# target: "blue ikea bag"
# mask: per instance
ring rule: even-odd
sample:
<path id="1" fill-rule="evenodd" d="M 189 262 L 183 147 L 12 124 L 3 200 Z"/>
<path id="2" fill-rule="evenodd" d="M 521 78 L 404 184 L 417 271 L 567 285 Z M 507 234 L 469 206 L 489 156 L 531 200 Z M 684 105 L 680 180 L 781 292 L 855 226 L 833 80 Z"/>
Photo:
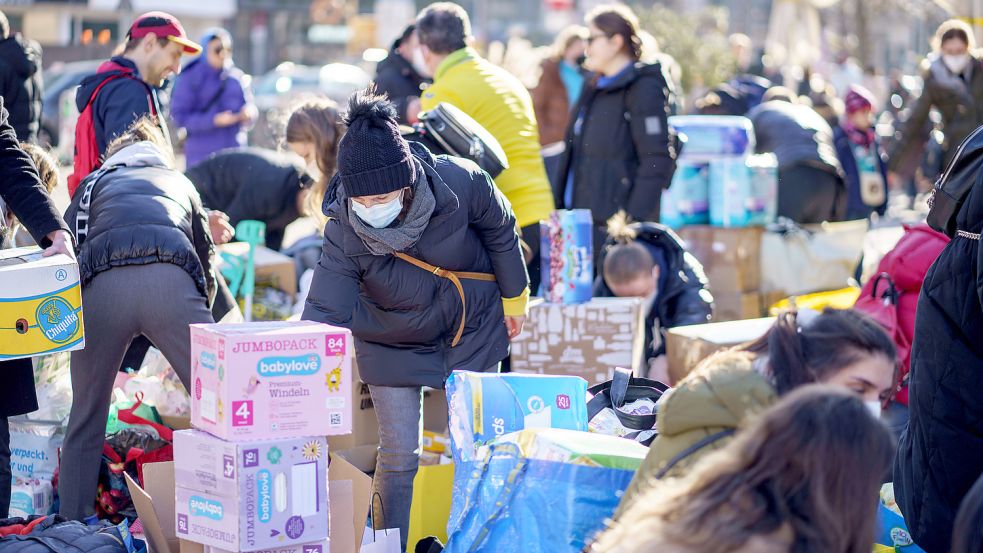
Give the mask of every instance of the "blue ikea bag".
<path id="1" fill-rule="evenodd" d="M 923 549 L 916 545 L 911 537 L 903 518 L 880 502 L 878 502 L 878 523 L 875 543 L 881 545 L 892 547 L 899 553 L 926 553 Z"/>
<path id="2" fill-rule="evenodd" d="M 483 460 L 457 463 L 451 511 L 448 524 L 448 542 L 444 553 L 468 553 L 521 551 L 525 553 L 580 553 L 605 527 L 605 523 L 614 513 L 622 495 L 634 475 L 633 471 L 523 458 L 517 445 L 510 443 L 490 445 L 490 454 Z"/>

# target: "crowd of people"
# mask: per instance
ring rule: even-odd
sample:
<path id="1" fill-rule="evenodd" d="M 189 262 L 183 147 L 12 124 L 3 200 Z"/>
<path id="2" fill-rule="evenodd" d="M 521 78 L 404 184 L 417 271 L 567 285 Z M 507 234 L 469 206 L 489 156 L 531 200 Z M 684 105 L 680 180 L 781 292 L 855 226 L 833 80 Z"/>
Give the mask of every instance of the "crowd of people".
<path id="1" fill-rule="evenodd" d="M 116 372 L 136 366 L 151 343 L 162 352 L 186 388 L 191 386 L 188 324 L 235 319 L 239 310 L 215 264 L 215 247 L 234 239 L 234 227 L 246 219 L 265 222 L 267 247 L 282 249 L 287 226 L 304 216 L 316 221 L 318 250 L 302 317 L 352 329 L 361 379 L 368 385 L 380 426 L 372 520 L 376 528 L 400 528 L 404 549 L 421 446 L 423 387 L 441 388 L 452 369 L 495 373 L 507 365 L 511 340 L 522 332 L 530 298 L 540 290 L 540 223 L 556 209 L 592 210 L 597 297 L 642 297 L 645 306 L 645 376 L 667 382 L 666 329 L 712 321 L 713 284 L 675 231 L 659 223 L 661 193 L 669 187 L 686 138 L 675 134 L 668 119 L 684 109 L 670 58 L 645 53 L 652 40 L 624 5 L 598 6 L 578 25 L 560 33 L 533 89 L 481 55 L 464 8 L 444 1 L 427 6 L 393 44 L 372 89 L 356 92 L 343 108 L 326 99 L 308 99 L 293 108 L 282 129 L 285 152 L 248 147 L 245 133 L 258 116 L 242 74 L 232 62 L 232 36 L 215 28 L 194 43 L 174 16 L 150 11 L 134 20 L 119 51 L 78 87 L 74 167 L 67 180 L 72 204 L 62 216 L 50 199 L 60 168 L 36 143 L 40 114 L 40 46 L 11 33 L 0 12 L 0 247 L 17 221 L 49 255 L 64 254 L 79 262 L 86 320 L 86 348 L 71 354 L 73 398 L 61 460 L 60 514 L 91 521 L 102 444 Z M 910 420 L 896 455 L 890 431 L 878 420 L 899 386 L 897 345 L 876 321 L 854 310 L 784 311 L 763 338 L 710 358 L 660 400 L 657 435 L 617 512 L 590 551 L 870 551 L 876 522 L 877 491 L 893 469 L 898 502 L 916 541 L 929 552 L 980 552 L 983 511 L 983 456 L 974 372 L 983 362 L 978 258 L 983 192 L 971 191 L 958 217 L 959 234 L 925 277 L 911 361 Z M 892 151 L 874 129 L 881 101 L 858 82 L 840 83 L 840 102 L 808 96 L 743 72 L 700 98 L 698 113 L 747 116 L 753 126 L 756 150 L 778 157 L 778 214 L 800 224 L 885 217 L 892 185 L 899 185 L 921 153 L 932 107 L 942 114 L 944 160 L 955 158 L 958 144 L 983 122 L 983 64 L 965 22 L 945 22 L 926 67 L 925 85 Z M 445 155 L 412 140 L 414 123 L 444 102 L 460 109 L 498 141 L 509 163 L 494 179 L 471 159 Z M 0 519 L 7 514 L 10 489 L 8 418 L 37 409 L 30 360 L 0 365 L 10 384 L 0 388 Z M 169 114 L 161 108 L 157 89 L 176 76 Z M 179 168 L 168 120 L 180 130 L 186 169 Z"/>

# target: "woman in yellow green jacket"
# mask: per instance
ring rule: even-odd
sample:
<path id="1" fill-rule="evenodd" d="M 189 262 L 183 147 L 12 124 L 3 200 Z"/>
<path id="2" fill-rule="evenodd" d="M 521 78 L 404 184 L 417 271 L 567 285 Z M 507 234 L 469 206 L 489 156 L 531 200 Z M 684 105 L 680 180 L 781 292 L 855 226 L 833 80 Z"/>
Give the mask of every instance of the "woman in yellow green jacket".
<path id="1" fill-rule="evenodd" d="M 896 382 L 896 354 L 893 342 L 876 322 L 857 311 L 828 309 L 821 314 L 784 312 L 765 336 L 748 345 L 711 357 L 661 399 L 657 414 L 658 437 L 653 441 L 649 453 L 622 499 L 615 517 L 620 517 L 632 502 L 660 478 L 684 476 L 698 460 L 728 443 L 736 428 L 746 419 L 770 407 L 783 395 L 798 387 L 811 383 L 825 383 L 846 388 L 864 400 L 870 410 L 880 415 L 881 405 L 893 393 Z"/>

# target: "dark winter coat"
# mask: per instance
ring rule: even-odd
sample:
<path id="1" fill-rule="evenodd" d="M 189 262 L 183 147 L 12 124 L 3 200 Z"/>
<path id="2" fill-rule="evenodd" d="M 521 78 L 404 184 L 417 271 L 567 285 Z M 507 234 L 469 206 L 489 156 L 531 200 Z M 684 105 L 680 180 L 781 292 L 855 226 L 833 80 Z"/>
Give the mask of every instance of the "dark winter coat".
<path id="1" fill-rule="evenodd" d="M 911 157 L 920 157 L 931 127 L 928 123 L 933 106 L 941 116 L 944 138 L 942 167 L 948 165 L 960 143 L 974 130 L 983 123 L 983 59 L 974 56 L 963 78 L 952 74 L 940 59 L 933 60 L 923 72 L 923 92 L 916 102 L 906 123 L 900 140 L 891 153 L 889 168 L 898 172 Z"/>
<path id="2" fill-rule="evenodd" d="M 886 212 L 888 200 L 886 192 L 884 202 L 879 206 L 867 206 L 863 201 L 861 192 L 860 171 L 854 151 L 854 144 L 842 128 L 838 125 L 834 130 L 834 145 L 843 170 L 844 180 L 847 190 L 847 205 L 846 220 L 865 219 L 875 212 L 883 216 Z M 879 141 L 875 139 L 874 146 L 877 152 L 878 169 L 886 188 L 888 184 L 886 157 Z"/>
<path id="3" fill-rule="evenodd" d="M 31 532 L 25 535 L 10 535 L 0 538 L 0 551 L 7 553 L 72 553 L 76 552 L 97 553 L 128 553 L 119 529 L 113 526 L 89 526 L 77 521 L 68 521 L 62 517 L 53 515 L 47 517 L 32 528 Z M 4 524 L 24 523 L 26 519 L 5 519 Z"/>
<path id="4" fill-rule="evenodd" d="M 780 170 L 796 165 L 806 165 L 818 168 L 840 176 L 842 169 L 834 146 L 832 127 L 817 113 L 809 106 L 774 100 L 760 104 L 747 114 L 753 123 L 757 153 L 773 152 L 776 156 Z"/>
<path id="5" fill-rule="evenodd" d="M 0 196 L 37 243 L 44 247 L 50 246 L 50 241 L 45 237 L 50 233 L 59 229 L 68 231 L 67 227 L 40 180 L 29 156 L 19 148 L 16 133 L 8 121 L 8 115 L 4 105 L 4 98 L 0 96 Z M 0 363 L 0 370 L 4 383 L 0 388 L 0 416 L 12 416 L 31 412 L 38 408 L 34 385 L 34 375 L 30 358 Z"/>
<path id="6" fill-rule="evenodd" d="M 157 263 L 171 263 L 184 269 L 193 279 L 202 295 L 208 298 L 214 297 L 215 281 L 210 261 L 214 248 L 207 221 L 199 196 L 191 182 L 180 173 L 167 167 L 156 148 L 139 143 L 123 149 L 104 163 L 103 168 L 109 168 L 98 180 L 92 190 L 87 232 L 80 244 L 78 254 L 81 281 L 84 288 L 98 274 L 116 267 Z M 89 180 L 98 175 L 98 171 L 82 182 L 66 213 L 66 219 L 74 226 L 73 231 L 78 239 L 77 215 Z"/>
<path id="7" fill-rule="evenodd" d="M 241 82 L 242 71 L 234 67 L 218 70 L 206 62 L 204 52 L 200 57 L 189 63 L 182 71 L 175 83 L 170 104 L 171 116 L 177 125 L 186 129 L 187 137 L 184 146 L 187 167 L 192 167 L 212 154 L 221 150 L 245 145 L 246 137 L 242 124 L 216 128 L 214 121 L 216 115 L 226 111 L 238 113 L 247 105 L 247 93 Z"/>
<path id="8" fill-rule="evenodd" d="M 261 148 L 240 148 L 221 151 L 187 170 L 185 174 L 197 188 L 205 208 L 218 210 L 227 214 L 233 227 L 243 220 L 258 220 L 266 223 L 266 246 L 279 251 L 281 247 L 285 228 L 301 216 L 297 206 L 297 199 L 301 188 L 312 183 L 303 165 L 297 158 Z"/>
<path id="9" fill-rule="evenodd" d="M 392 256 L 372 256 L 349 222 L 347 205 L 337 201 L 326 207 L 327 222 L 321 260 L 316 269 L 303 318 L 350 328 L 354 336 L 361 378 L 368 384 L 400 387 L 425 385 L 440 389 L 452 370 L 488 371 L 510 353 L 501 299 L 520 296 L 529 283 L 519 244 L 515 217 L 507 201 L 494 185 L 491 179 L 471 161 L 445 156 L 435 157 L 418 143 L 411 143 L 413 155 L 420 160 L 437 203 L 430 222 L 418 243 L 404 253 L 447 270 L 495 274 L 497 283 L 462 279 L 467 308 L 463 338 L 456 347 L 450 347 L 461 318 L 461 298 L 452 283 Z"/>
<path id="10" fill-rule="evenodd" d="M 378 93 L 387 95 L 396 108 L 399 124 L 408 124 L 406 110 L 411 98 L 419 98 L 425 85 L 431 81 L 418 73 L 410 62 L 405 59 L 398 51 L 392 49 L 386 58 L 379 63 L 376 72 L 375 84 Z"/>
<path id="11" fill-rule="evenodd" d="M 594 82 L 586 85 L 574 110 L 566 135 L 566 148 L 553 183 L 554 195 L 559 208 L 586 208 L 592 210 L 594 221 L 602 225 L 619 210 L 625 210 L 635 221 L 659 221 L 662 191 L 669 186 L 675 167 L 674 137 L 666 122 L 675 105 L 675 94 L 661 64 L 638 64 L 623 72 L 611 85 L 599 89 Z M 572 172 L 572 201 L 567 205 L 564 194 Z"/>
<path id="12" fill-rule="evenodd" d="M 970 192 L 957 217 L 958 230 L 977 234 L 975 238 L 958 236 L 949 243 L 929 270 L 924 280 L 918 304 L 909 380 L 910 423 L 900 440 L 894 475 L 896 498 L 915 541 L 929 553 L 948 553 L 955 515 L 962 499 L 983 471 L 983 414 L 981 368 L 983 364 L 983 257 L 978 236 L 983 230 L 983 187 L 976 185 Z"/>
<path id="13" fill-rule="evenodd" d="M 135 64 L 132 60 L 118 55 L 101 66 L 94 75 L 84 78 L 76 93 L 76 105 L 79 112 L 83 110 L 97 87 L 114 72 L 109 65 L 113 63 L 133 70 L 135 78 L 118 78 L 111 81 L 102 88 L 93 103 L 93 119 L 95 136 L 100 155 L 104 154 L 107 145 L 115 138 L 123 134 L 136 120 L 154 113 L 161 114 L 161 108 L 155 89 L 141 80 Z M 170 140 L 164 117 L 160 116 L 155 119 L 164 132 L 164 136 Z"/>
<path id="14" fill-rule="evenodd" d="M 39 131 L 42 108 L 43 85 L 41 76 L 42 60 L 42 51 L 38 42 L 25 40 L 20 35 L 16 35 L 0 42 L 0 97 L 5 98 L 5 104 L 10 114 L 10 123 L 14 128 L 20 142 L 35 142 Z"/>
<path id="15" fill-rule="evenodd" d="M 637 240 L 648 249 L 661 268 L 657 296 L 645 320 L 646 344 L 646 359 L 651 360 L 666 354 L 665 340 L 668 329 L 681 326 L 709 323 L 711 317 L 713 300 L 708 288 L 708 281 L 701 264 L 693 255 L 687 252 L 681 239 L 669 228 L 656 223 L 631 224 L 637 233 Z M 614 297 L 602 274 L 595 281 L 594 293 L 595 297 Z M 616 243 L 610 238 L 600 255 L 601 268 L 608 249 Z"/>

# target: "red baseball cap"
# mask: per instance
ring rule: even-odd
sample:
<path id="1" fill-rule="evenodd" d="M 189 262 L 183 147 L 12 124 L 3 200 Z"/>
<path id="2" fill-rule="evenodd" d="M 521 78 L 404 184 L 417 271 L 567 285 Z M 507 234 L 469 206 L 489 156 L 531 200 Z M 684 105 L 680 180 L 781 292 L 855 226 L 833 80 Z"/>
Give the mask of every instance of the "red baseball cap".
<path id="1" fill-rule="evenodd" d="M 173 15 L 160 11 L 152 11 L 139 16 L 132 24 L 127 34 L 130 39 L 140 39 L 153 32 L 158 38 L 165 38 L 182 46 L 185 54 L 197 55 L 201 53 L 202 47 L 188 38 L 180 22 Z"/>

